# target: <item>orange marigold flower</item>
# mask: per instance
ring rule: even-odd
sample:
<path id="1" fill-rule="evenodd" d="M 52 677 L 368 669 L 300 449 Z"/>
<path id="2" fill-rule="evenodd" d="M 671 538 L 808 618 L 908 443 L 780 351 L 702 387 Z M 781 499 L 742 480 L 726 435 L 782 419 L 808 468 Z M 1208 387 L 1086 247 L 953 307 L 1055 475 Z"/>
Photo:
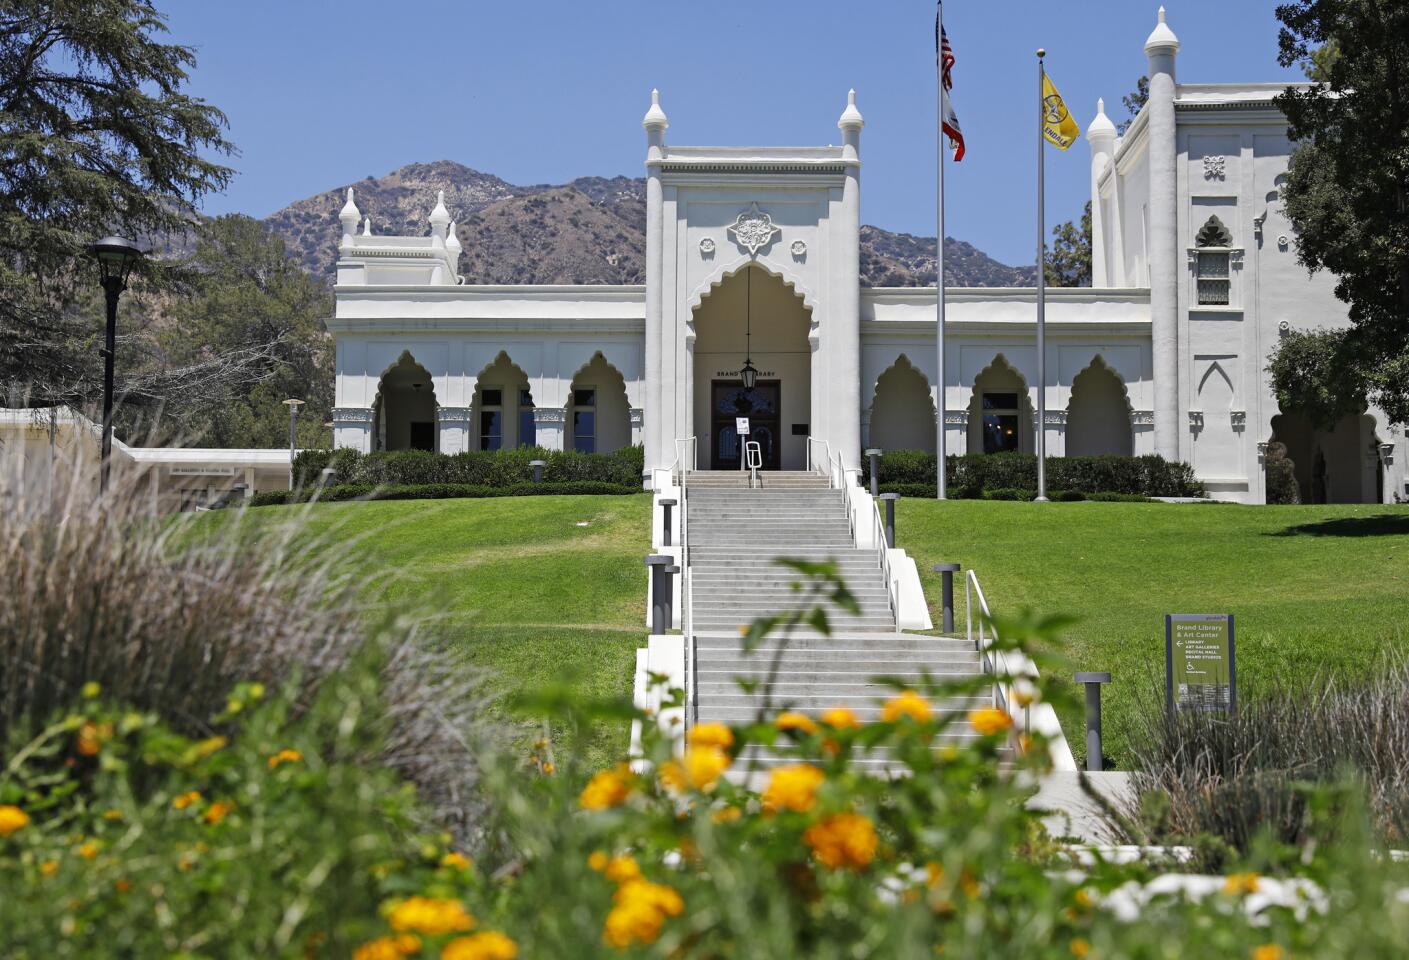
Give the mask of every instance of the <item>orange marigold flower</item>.
<path id="1" fill-rule="evenodd" d="M 1011 717 L 1006 711 L 993 707 L 988 707 L 970 711 L 968 715 L 969 722 L 981 736 L 990 736 L 1004 732 L 1012 728 L 1013 722 Z"/>
<path id="2" fill-rule="evenodd" d="M 1259 888 L 1260 875 L 1254 872 L 1230 874 L 1226 879 L 1222 890 L 1225 894 L 1231 896 L 1252 894 L 1257 892 Z"/>
<path id="3" fill-rule="evenodd" d="M 687 736 L 687 741 L 690 746 L 699 747 L 712 747 L 728 751 L 734 744 L 735 740 L 732 730 L 725 724 L 718 722 L 706 722 L 694 725 L 690 730 Z"/>
<path id="4" fill-rule="evenodd" d="M 1287 955 L 1283 947 L 1274 943 L 1268 943 L 1253 948 L 1251 952 L 1251 960 L 1284 960 Z"/>
<path id="5" fill-rule="evenodd" d="M 114 882 L 114 886 L 115 890 L 120 893 L 125 893 L 130 891 L 133 885 L 131 880 L 126 878 L 120 878 Z"/>
<path id="6" fill-rule="evenodd" d="M 604 866 L 603 871 L 606 878 L 614 883 L 621 884 L 641 878 L 641 871 L 639 865 L 632 857 L 623 855 L 610 858 Z"/>
<path id="7" fill-rule="evenodd" d="M 223 821 L 234 808 L 234 803 L 222 801 L 218 801 L 211 804 L 205 812 L 202 818 L 205 823 L 209 825 L 216 825 Z"/>
<path id="8" fill-rule="evenodd" d="M 641 879 L 635 879 L 621 885 L 614 896 L 614 905 L 604 923 L 603 939 L 609 945 L 619 949 L 627 948 L 634 943 L 651 944 L 658 938 L 665 919 L 681 915 L 684 908 L 683 900 L 673 888 Z"/>
<path id="9" fill-rule="evenodd" d="M 462 870 L 467 870 L 471 867 L 472 863 L 471 859 L 459 852 L 455 851 L 450 851 L 445 854 L 441 861 L 441 865 L 447 867 Z"/>
<path id="10" fill-rule="evenodd" d="M 1086 958 L 1091 952 L 1091 945 L 1089 941 L 1084 938 L 1078 937 L 1069 942 L 1069 949 L 1073 956 L 1077 958 Z"/>
<path id="11" fill-rule="evenodd" d="M 587 862 L 589 868 L 597 872 L 602 872 L 606 867 L 609 861 L 607 854 L 604 851 L 596 850 L 589 855 Z"/>
<path id="12" fill-rule="evenodd" d="M 711 790 L 729 766 L 731 758 L 724 750 L 716 747 L 700 746 L 688 749 L 684 758 L 684 772 L 687 783 L 693 788 L 699 790 Z"/>
<path id="13" fill-rule="evenodd" d="M 392 904 L 387 912 L 388 924 L 397 932 L 412 932 L 434 936 L 467 931 L 473 928 L 475 921 L 458 899 L 413 896 Z"/>
<path id="14" fill-rule="evenodd" d="M 731 806 L 725 806 L 713 812 L 711 818 L 714 823 L 719 824 L 732 823 L 742 818 L 743 812 L 739 807 L 730 805 Z"/>
<path id="15" fill-rule="evenodd" d="M 30 816 L 16 805 L 6 805 L 0 805 L 0 838 L 7 837 L 30 824 Z"/>
<path id="16" fill-rule="evenodd" d="M 384 936 L 365 943 L 357 948 L 353 953 L 353 960 L 400 960 L 404 957 L 411 956 L 419 952 L 421 948 L 421 941 L 415 936 L 408 933 L 394 936 Z"/>
<path id="17" fill-rule="evenodd" d="M 303 756 L 300 751 L 292 749 L 283 749 L 268 758 L 268 767 L 272 770 L 285 763 L 296 763 L 303 761 Z"/>
<path id="18" fill-rule="evenodd" d="M 549 761 L 543 761 L 540 765 L 541 772 L 546 775 L 552 775 L 555 771 L 555 764 Z"/>
<path id="19" fill-rule="evenodd" d="M 94 756 L 100 752 L 102 740 L 99 727 L 90 722 L 82 725 L 78 731 L 76 748 L 78 753 L 83 756 Z"/>
<path id="20" fill-rule="evenodd" d="M 457 938 L 446 945 L 441 952 L 441 960 L 514 960 L 518 954 L 517 944 L 510 938 L 498 931 L 483 931 L 469 936 Z"/>
<path id="21" fill-rule="evenodd" d="M 765 810 L 789 809 L 799 812 L 808 812 L 815 805 L 816 793 L 825 780 L 825 775 L 820 768 L 807 764 L 795 764 L 777 767 L 772 773 L 762 797 L 762 803 Z"/>
<path id="22" fill-rule="evenodd" d="M 99 847 L 94 841 L 88 841 L 77 847 L 77 852 L 83 859 L 92 860 L 96 858 L 99 852 Z"/>
<path id="23" fill-rule="evenodd" d="M 932 709 L 928 701 L 914 692 L 907 690 L 887 701 L 882 708 L 881 718 L 884 722 L 895 723 L 906 717 L 918 723 L 928 722 L 932 716 Z"/>
<path id="24" fill-rule="evenodd" d="M 39 868 L 42 875 L 46 877 L 52 876 L 57 872 L 59 865 L 57 861 L 52 859 L 42 862 Z"/>
<path id="25" fill-rule="evenodd" d="M 810 827 L 805 833 L 803 838 L 819 862 L 832 869 L 843 868 L 859 870 L 870 864 L 874 857 L 878 842 L 873 823 L 866 817 L 853 813 L 841 813 L 829 817 Z"/>
<path id="26" fill-rule="evenodd" d="M 178 810 L 183 810 L 197 803 L 201 800 L 201 794 L 197 791 L 192 790 L 174 797 L 171 805 Z"/>
<path id="27" fill-rule="evenodd" d="M 820 719 L 822 723 L 835 729 L 858 729 L 862 724 L 855 712 L 848 708 L 842 707 L 836 707 L 823 712 Z"/>
<path id="28" fill-rule="evenodd" d="M 787 711 L 779 714 L 775 719 L 774 726 L 780 731 L 795 731 L 808 735 L 815 734 L 818 729 L 816 722 L 805 714 L 793 711 Z"/>
<path id="29" fill-rule="evenodd" d="M 612 770 L 595 773 L 580 795 L 579 802 L 584 809 L 593 810 L 603 810 L 623 804 L 631 792 L 634 778 L 628 765 L 621 763 Z"/>

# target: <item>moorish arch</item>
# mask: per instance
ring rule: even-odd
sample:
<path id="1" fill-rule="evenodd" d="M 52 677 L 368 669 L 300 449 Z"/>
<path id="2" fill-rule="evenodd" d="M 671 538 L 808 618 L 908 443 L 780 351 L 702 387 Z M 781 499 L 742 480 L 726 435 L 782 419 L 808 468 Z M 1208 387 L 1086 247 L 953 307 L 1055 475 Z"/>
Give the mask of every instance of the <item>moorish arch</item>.
<path id="1" fill-rule="evenodd" d="M 1345 415 L 1329 429 L 1318 426 L 1300 412 L 1278 414 L 1273 417 L 1270 442 L 1284 444 L 1286 457 L 1291 463 L 1301 503 L 1338 503 L 1349 504 L 1382 502 L 1384 498 L 1384 465 L 1380 450 L 1382 439 L 1377 429 L 1376 419 L 1370 413 Z"/>
<path id="2" fill-rule="evenodd" d="M 969 453 L 1035 452 L 1034 415 L 1026 380 L 1000 352 L 975 378 L 972 397 L 968 410 L 968 449 Z"/>
<path id="3" fill-rule="evenodd" d="M 936 451 L 936 412 L 929 379 L 914 366 L 906 355 L 902 355 L 877 378 L 870 414 L 869 446 L 885 450 L 917 450 L 928 453 Z"/>
<path id="4" fill-rule="evenodd" d="M 438 449 L 437 413 L 438 407 L 432 375 L 407 350 L 401 353 L 397 361 L 385 370 L 379 379 L 377 393 L 373 406 L 373 449 L 388 451 L 417 450 L 434 451 Z"/>
<path id="5" fill-rule="evenodd" d="M 1065 454 L 1069 456 L 1132 455 L 1134 448 L 1132 410 L 1125 384 L 1121 377 L 1099 355 L 1072 380 L 1065 432 Z"/>
<path id="6" fill-rule="evenodd" d="M 521 446 L 536 446 L 535 407 L 528 376 L 522 368 L 512 361 L 506 351 L 500 351 L 495 360 L 478 373 L 471 409 L 471 426 L 470 449 L 485 450 L 510 449 Z"/>
<path id="7" fill-rule="evenodd" d="M 630 406 L 625 379 L 621 372 L 599 351 L 573 375 L 567 402 L 565 448 L 587 453 L 609 453 L 631 444 Z"/>

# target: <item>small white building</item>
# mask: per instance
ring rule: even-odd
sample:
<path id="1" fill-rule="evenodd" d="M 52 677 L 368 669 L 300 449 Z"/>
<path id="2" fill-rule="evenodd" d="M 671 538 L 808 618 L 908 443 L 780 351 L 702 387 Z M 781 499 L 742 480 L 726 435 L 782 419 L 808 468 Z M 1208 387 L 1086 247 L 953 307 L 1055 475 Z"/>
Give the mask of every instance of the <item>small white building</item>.
<path id="1" fill-rule="evenodd" d="M 481 286 L 460 283 L 459 245 L 443 201 L 430 214 L 430 237 L 373 236 L 348 190 L 337 269 L 335 445 L 368 451 L 422 448 L 449 452 L 523 445 L 596 451 L 643 443 L 647 470 L 666 468 L 693 449 L 701 469 L 736 467 L 740 456 L 734 417 L 747 416 L 768 468 L 798 469 L 826 448 L 855 469 L 865 446 L 936 450 L 936 385 L 943 384 L 948 451 L 1032 451 L 1040 428 L 1052 455 L 1153 453 L 1188 462 L 1217 498 L 1256 503 L 1265 501 L 1263 458 L 1269 440 L 1287 444 L 1305 501 L 1380 502 L 1405 494 L 1405 433 L 1373 408 L 1324 432 L 1277 408 L 1264 367 L 1281 333 L 1348 323 L 1329 275 L 1306 276 L 1278 194 L 1292 147 L 1274 99 L 1284 84 L 1178 84 L 1178 41 L 1161 13 L 1147 44 L 1151 98 L 1122 138 L 1100 106 L 1086 134 L 1092 153 L 1094 288 L 1048 291 L 1045 423 L 1037 423 L 1034 289 L 954 289 L 947 292 L 946 370 L 937 375 L 934 288 L 862 289 L 858 274 L 863 118 L 852 94 L 839 120 L 839 147 L 683 147 L 667 144 L 668 120 L 655 94 L 643 121 L 647 144 L 647 283 L 643 286 Z M 744 390 L 739 371 L 747 359 L 759 373 L 753 390 Z"/>

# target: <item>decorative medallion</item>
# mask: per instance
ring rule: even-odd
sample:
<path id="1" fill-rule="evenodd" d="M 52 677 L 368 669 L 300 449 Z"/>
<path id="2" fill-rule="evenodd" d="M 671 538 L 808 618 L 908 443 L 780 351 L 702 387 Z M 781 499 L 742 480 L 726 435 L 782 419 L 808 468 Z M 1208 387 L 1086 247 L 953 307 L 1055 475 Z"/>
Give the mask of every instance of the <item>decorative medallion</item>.
<path id="1" fill-rule="evenodd" d="M 1219 155 L 1204 155 L 1203 162 L 1205 179 L 1213 179 L 1224 180 L 1226 173 L 1226 157 Z"/>
<path id="2" fill-rule="evenodd" d="M 740 246 L 748 250 L 751 255 L 756 255 L 759 250 L 769 245 L 780 230 L 773 222 L 770 215 L 761 211 L 757 202 L 753 202 L 749 210 L 739 214 L 734 224 L 728 227 L 728 232 L 734 234 L 735 240 Z"/>
<path id="3" fill-rule="evenodd" d="M 807 245 L 803 240 L 799 239 L 794 241 L 791 246 L 791 251 L 794 257 L 800 258 L 805 256 L 807 252 Z"/>
<path id="4" fill-rule="evenodd" d="M 699 247 L 700 253 L 704 256 L 708 257 L 714 254 L 716 247 L 715 241 L 711 237 L 706 237 L 700 240 Z"/>
<path id="5" fill-rule="evenodd" d="M 1154 422 L 1154 412 L 1151 410 L 1134 410 L 1131 416 L 1132 424 L 1138 426 L 1153 426 Z"/>
<path id="6" fill-rule="evenodd" d="M 1188 413 L 1190 428 L 1195 431 L 1201 431 L 1204 426 L 1204 415 L 1202 411 L 1189 410 Z"/>

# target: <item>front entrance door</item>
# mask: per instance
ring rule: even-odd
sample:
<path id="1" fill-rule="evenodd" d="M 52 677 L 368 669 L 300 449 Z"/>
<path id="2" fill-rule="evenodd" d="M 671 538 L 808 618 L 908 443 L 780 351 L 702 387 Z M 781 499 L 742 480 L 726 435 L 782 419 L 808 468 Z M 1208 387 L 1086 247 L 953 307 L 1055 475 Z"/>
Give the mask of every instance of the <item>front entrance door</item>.
<path id="1" fill-rule="evenodd" d="M 781 449 L 780 422 L 780 381 L 757 381 L 752 390 L 745 390 L 741 381 L 717 380 L 712 382 L 711 407 L 711 465 L 716 470 L 740 469 L 743 440 L 736 431 L 736 417 L 749 417 L 750 433 L 746 440 L 758 442 L 761 448 L 763 470 L 779 470 Z"/>

